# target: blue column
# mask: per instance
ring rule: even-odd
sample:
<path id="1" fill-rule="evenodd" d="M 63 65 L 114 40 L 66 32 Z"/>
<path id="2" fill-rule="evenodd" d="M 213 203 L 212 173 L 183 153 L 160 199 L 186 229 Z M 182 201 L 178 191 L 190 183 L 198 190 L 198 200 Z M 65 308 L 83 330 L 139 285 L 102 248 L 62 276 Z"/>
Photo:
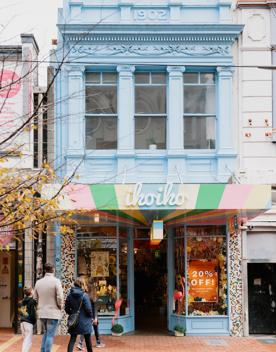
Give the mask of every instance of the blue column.
<path id="1" fill-rule="evenodd" d="M 55 253 L 55 274 L 57 278 L 61 279 L 61 257 L 61 251 L 62 241 L 60 231 L 60 225 L 59 223 L 55 223 L 54 227 L 55 235 L 54 249 Z"/>
<path id="2" fill-rule="evenodd" d="M 183 72 L 185 71 L 185 67 L 173 66 L 169 66 L 167 70 L 169 74 L 168 80 L 167 103 L 167 138 L 168 160 L 168 175 L 167 182 L 181 182 L 179 179 L 179 175 L 185 173 L 185 159 L 183 158 L 184 150 L 184 124 L 183 119 L 184 107 L 183 90 L 184 92 L 183 81 Z"/>
<path id="3" fill-rule="evenodd" d="M 74 155 L 83 155 L 85 147 L 85 97 L 85 85 L 84 74 L 85 66 L 67 66 L 68 74 L 68 85 L 69 89 L 68 94 L 68 133 L 67 154 Z"/>
<path id="4" fill-rule="evenodd" d="M 218 77 L 218 87 L 217 91 L 218 101 L 218 148 L 218 154 L 226 155 L 233 154 L 234 152 L 233 124 L 232 107 L 232 79 L 233 69 L 228 67 L 217 67 Z"/>
<path id="5" fill-rule="evenodd" d="M 135 66 L 126 65 L 122 66 L 118 66 L 117 70 L 119 74 L 118 85 L 118 130 L 117 134 L 118 140 L 118 145 L 117 158 L 118 156 L 117 172 L 118 176 L 117 181 L 119 183 L 130 182 L 134 182 L 135 178 L 135 161 L 133 157 L 134 153 L 134 140 L 135 136 L 134 117 L 134 78 L 133 73 L 135 70 Z"/>
<path id="6" fill-rule="evenodd" d="M 168 93 L 167 96 L 168 106 L 167 110 L 168 118 L 167 128 L 168 126 L 167 139 L 167 147 L 169 152 L 176 152 L 181 150 L 183 154 L 184 143 L 183 135 L 183 114 L 184 110 L 183 103 L 183 73 L 186 69 L 184 67 L 174 66 L 168 66 L 167 70 L 169 74 Z"/>

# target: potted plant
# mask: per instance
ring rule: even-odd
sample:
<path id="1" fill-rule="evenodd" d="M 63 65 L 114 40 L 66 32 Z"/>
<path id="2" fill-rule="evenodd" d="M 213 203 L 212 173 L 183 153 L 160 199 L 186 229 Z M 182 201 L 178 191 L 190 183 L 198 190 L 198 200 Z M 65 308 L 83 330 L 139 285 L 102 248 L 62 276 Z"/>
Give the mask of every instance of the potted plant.
<path id="1" fill-rule="evenodd" d="M 184 327 L 178 324 L 174 326 L 174 332 L 175 336 L 180 337 L 184 336 L 186 331 Z"/>
<path id="2" fill-rule="evenodd" d="M 122 336 L 123 334 L 123 332 L 124 330 L 122 325 L 117 323 L 118 324 L 114 324 L 111 329 L 112 335 L 113 336 Z"/>

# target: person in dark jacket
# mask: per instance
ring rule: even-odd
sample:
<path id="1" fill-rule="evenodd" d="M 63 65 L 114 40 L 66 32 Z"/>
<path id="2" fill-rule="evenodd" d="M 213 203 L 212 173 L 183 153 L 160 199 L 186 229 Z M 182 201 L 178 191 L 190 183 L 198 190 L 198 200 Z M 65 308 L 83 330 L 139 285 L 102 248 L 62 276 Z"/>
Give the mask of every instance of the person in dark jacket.
<path id="1" fill-rule="evenodd" d="M 99 331 L 98 311 L 97 302 L 97 293 L 96 284 L 93 279 L 94 278 L 90 277 L 88 282 L 88 286 L 84 288 L 87 293 L 88 293 L 92 307 L 93 321 L 92 323 L 96 340 L 96 348 L 100 348 L 105 347 L 105 344 L 101 342 Z M 78 346 L 78 350 L 82 351 L 83 349 L 83 336 L 81 336 L 79 342 Z"/>
<path id="2" fill-rule="evenodd" d="M 80 313 L 78 322 L 74 328 L 70 329 L 69 333 L 71 335 L 68 347 L 67 352 L 73 352 L 74 346 L 78 335 L 83 335 L 85 339 L 86 344 L 87 352 L 92 352 L 91 336 L 92 330 L 92 323 L 91 323 L 93 315 L 92 313 L 92 309 L 89 297 L 85 292 L 85 283 L 83 278 L 77 278 L 66 299 L 65 306 L 65 310 L 68 315 L 76 313 L 81 305 Z"/>
<path id="3" fill-rule="evenodd" d="M 33 328 L 36 322 L 36 301 L 33 299 L 32 294 L 33 296 L 33 291 L 32 287 L 25 287 L 24 290 L 24 298 L 21 305 L 20 310 L 20 324 L 23 340 L 22 348 L 22 352 L 29 352 L 32 344 Z"/>

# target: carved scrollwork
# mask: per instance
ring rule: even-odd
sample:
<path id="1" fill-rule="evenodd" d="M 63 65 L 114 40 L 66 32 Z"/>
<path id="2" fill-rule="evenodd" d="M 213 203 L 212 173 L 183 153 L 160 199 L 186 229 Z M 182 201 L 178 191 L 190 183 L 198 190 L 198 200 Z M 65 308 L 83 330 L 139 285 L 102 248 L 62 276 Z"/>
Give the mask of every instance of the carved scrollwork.
<path id="1" fill-rule="evenodd" d="M 129 56 L 143 56 L 147 57 L 156 56 L 202 56 L 226 56 L 230 55 L 230 45 L 184 45 L 180 44 L 174 45 L 170 44 L 166 45 L 138 45 L 132 44 L 110 45 L 104 45 L 77 45 L 72 48 L 71 53 L 75 56 L 81 56 L 85 55 L 94 56 L 122 56 L 120 55 Z"/>

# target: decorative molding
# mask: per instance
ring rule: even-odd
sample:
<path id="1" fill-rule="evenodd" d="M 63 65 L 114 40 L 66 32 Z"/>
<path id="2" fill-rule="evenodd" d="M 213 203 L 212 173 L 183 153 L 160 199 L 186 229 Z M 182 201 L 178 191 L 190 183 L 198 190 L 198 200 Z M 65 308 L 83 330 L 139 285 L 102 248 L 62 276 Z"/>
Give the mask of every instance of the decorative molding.
<path id="1" fill-rule="evenodd" d="M 121 56 L 121 55 L 130 57 L 137 56 L 149 57 L 162 56 L 184 56 L 188 57 L 207 56 L 230 56 L 231 54 L 230 49 L 232 48 L 228 45 L 181 45 L 176 44 L 150 45 L 124 44 L 118 45 L 77 45 L 72 47 L 71 52 L 73 56 L 77 56 L 90 55 L 95 57 L 100 56 Z"/>
<path id="2" fill-rule="evenodd" d="M 254 14 L 248 18 L 247 30 L 248 34 L 248 38 L 249 38 L 253 41 L 262 41 L 266 36 L 266 26 L 265 19 L 263 16 L 263 15 L 255 13 L 256 14 Z"/>
<path id="3" fill-rule="evenodd" d="M 116 43 L 148 43 L 155 42 L 153 43 L 162 42 L 177 43 L 179 44 L 184 42 L 189 43 L 196 43 L 200 42 L 213 43 L 211 42 L 220 43 L 234 43 L 237 36 L 230 34 L 222 34 L 204 33 L 194 34 L 190 33 L 184 34 L 178 34 L 174 33 L 170 34 L 166 33 L 158 33 L 157 31 L 154 33 L 121 33 L 123 34 L 111 33 L 106 34 L 104 33 L 95 33 L 94 35 L 72 34 L 65 34 L 66 40 L 67 43 L 71 42 L 76 43 L 105 43 L 107 44 L 111 42 Z"/>

